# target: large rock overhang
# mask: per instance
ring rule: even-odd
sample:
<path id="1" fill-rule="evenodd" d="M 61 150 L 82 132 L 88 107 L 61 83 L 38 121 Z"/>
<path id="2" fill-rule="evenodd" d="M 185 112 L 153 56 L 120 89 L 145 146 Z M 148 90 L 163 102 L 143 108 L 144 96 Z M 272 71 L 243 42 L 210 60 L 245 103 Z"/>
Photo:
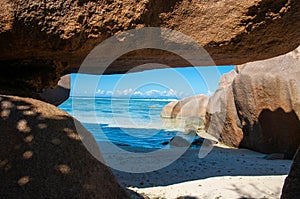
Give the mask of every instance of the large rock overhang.
<path id="1" fill-rule="evenodd" d="M 235 65 L 274 57 L 291 51 L 300 45 L 299 31 L 300 27 L 300 2 L 296 0 L 247 0 L 243 1 L 227 0 L 200 1 L 192 0 L 148 0 L 142 1 L 134 0 L 114 1 L 72 0 L 60 1 L 46 1 L 30 0 L 25 3 L 20 0 L 13 1 L 3 0 L 0 4 L 0 65 L 1 69 L 0 80 L 0 93 L 5 93 L 31 96 L 35 93 L 47 88 L 56 86 L 61 75 L 73 72 L 77 72 L 83 60 L 94 47 L 111 36 L 126 30 L 145 27 L 163 27 L 178 31 L 192 38 L 210 54 L 216 65 Z M 150 49 L 145 49 L 125 54 L 110 65 L 109 69 L 104 73 L 124 73 L 139 64 L 157 62 L 165 64 L 171 67 L 186 67 L 191 65 L 173 53 Z"/>

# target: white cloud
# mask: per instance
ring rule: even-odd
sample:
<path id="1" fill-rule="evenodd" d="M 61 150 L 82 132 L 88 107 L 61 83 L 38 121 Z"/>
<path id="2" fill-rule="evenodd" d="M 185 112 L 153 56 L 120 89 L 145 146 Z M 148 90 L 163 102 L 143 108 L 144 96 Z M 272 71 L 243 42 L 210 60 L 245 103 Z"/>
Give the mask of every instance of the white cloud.
<path id="1" fill-rule="evenodd" d="M 177 96 L 176 90 L 175 92 L 173 89 L 170 89 L 166 94 L 166 96 Z"/>
<path id="2" fill-rule="evenodd" d="M 145 94 L 140 91 L 135 91 L 133 94 L 133 95 L 138 96 L 143 96 Z"/>
<path id="3" fill-rule="evenodd" d="M 127 97 L 146 98 L 183 98 L 192 95 L 183 91 L 176 91 L 172 89 L 162 91 L 154 89 L 143 92 L 138 90 L 136 91 L 131 88 L 126 88 L 128 89 L 121 90 L 109 91 L 98 89 L 96 93 L 97 96 L 102 97 L 112 97 L 110 96 L 117 97 Z"/>
<path id="4" fill-rule="evenodd" d="M 132 95 L 133 94 L 133 90 L 131 88 L 123 90 L 123 95 L 127 95 L 125 96 Z"/>
<path id="5" fill-rule="evenodd" d="M 145 96 L 154 97 L 162 96 L 162 93 L 164 92 L 157 90 L 148 90 L 150 91 L 146 91 L 144 94 Z"/>
<path id="6" fill-rule="evenodd" d="M 96 96 L 97 94 L 100 95 L 104 95 L 102 94 L 106 93 L 106 91 L 99 89 L 96 91 Z"/>
<path id="7" fill-rule="evenodd" d="M 109 93 L 107 92 L 111 93 L 114 97 L 131 96 L 134 92 L 133 89 L 129 88 L 130 89 L 120 90 L 116 90 L 115 92 L 111 91 L 106 92 Z"/>

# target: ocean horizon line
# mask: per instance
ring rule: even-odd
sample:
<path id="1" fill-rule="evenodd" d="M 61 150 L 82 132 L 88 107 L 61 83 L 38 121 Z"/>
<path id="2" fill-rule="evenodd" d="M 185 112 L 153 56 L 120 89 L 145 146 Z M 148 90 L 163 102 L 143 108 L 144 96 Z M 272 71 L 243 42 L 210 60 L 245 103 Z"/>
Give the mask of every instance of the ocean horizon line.
<path id="1" fill-rule="evenodd" d="M 100 96 L 102 97 L 98 96 L 70 96 L 69 98 L 86 99 L 95 99 L 112 100 L 133 100 L 150 101 L 176 101 L 181 99 L 178 98 L 136 98 L 120 97 L 106 97 Z"/>

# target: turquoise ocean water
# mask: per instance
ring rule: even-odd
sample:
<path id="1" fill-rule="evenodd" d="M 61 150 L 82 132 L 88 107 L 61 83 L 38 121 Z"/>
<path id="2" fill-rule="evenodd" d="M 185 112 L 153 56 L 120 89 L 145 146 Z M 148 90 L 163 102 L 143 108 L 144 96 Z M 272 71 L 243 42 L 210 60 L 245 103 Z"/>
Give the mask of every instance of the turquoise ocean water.
<path id="1" fill-rule="evenodd" d="M 72 97 L 58 107 L 61 109 L 69 113 L 81 122 L 87 130 L 88 130 L 93 134 L 97 142 L 106 142 L 108 141 L 120 146 L 133 146 L 147 148 L 161 148 L 166 147 L 163 143 L 169 142 L 176 134 L 181 134 L 180 127 L 176 127 L 168 125 L 160 117 L 160 113 L 164 106 L 172 100 L 166 99 L 129 99 L 93 98 L 84 98 Z"/>

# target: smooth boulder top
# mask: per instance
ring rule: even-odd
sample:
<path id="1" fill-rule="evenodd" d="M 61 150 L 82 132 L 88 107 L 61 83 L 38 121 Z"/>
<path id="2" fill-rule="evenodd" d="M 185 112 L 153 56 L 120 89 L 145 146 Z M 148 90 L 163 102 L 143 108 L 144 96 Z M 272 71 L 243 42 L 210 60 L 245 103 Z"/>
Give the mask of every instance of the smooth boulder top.
<path id="1" fill-rule="evenodd" d="M 196 117 L 200 118 L 204 118 L 206 113 L 206 108 L 208 101 L 209 97 L 205 95 L 201 94 L 200 95 L 188 97 L 177 101 L 173 101 L 166 105 L 161 112 L 160 116 L 163 118 L 192 118 Z"/>

